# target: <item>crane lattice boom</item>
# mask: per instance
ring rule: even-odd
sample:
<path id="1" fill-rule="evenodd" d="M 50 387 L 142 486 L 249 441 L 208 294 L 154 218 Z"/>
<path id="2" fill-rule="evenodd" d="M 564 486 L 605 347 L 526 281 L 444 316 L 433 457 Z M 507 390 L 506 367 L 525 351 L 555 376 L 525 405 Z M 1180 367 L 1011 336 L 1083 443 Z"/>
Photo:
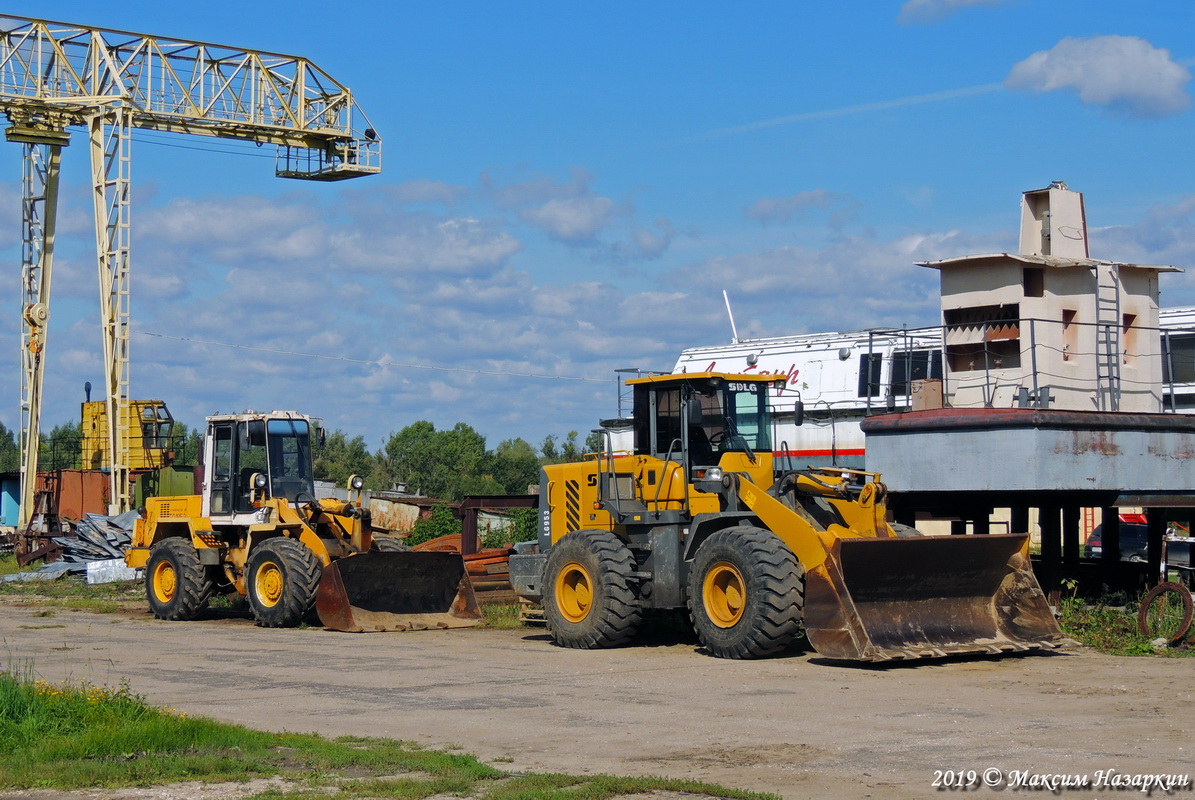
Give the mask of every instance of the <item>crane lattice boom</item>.
<path id="1" fill-rule="evenodd" d="M 20 527 L 29 525 L 32 510 L 53 247 L 53 231 L 61 148 L 69 143 L 72 126 L 86 129 L 91 159 L 109 433 L 111 513 L 130 507 L 127 422 L 123 407 L 128 403 L 131 130 L 135 128 L 229 138 L 277 146 L 276 174 L 283 177 L 328 181 L 379 173 L 382 142 L 347 88 L 304 58 L 192 41 L 13 16 L 0 16 L 0 109 L 10 121 L 6 139 L 24 144 L 27 167 L 23 193 L 22 336 L 22 477 Z"/>
<path id="2" fill-rule="evenodd" d="M 351 91 L 305 58 L 42 20 L 0 16 L 0 107 L 18 127 L 60 131 L 65 125 L 83 125 L 96 108 L 118 103 L 130 110 L 132 127 L 206 135 L 279 145 L 278 172 L 280 176 L 316 179 L 339 179 L 380 172 L 381 142 L 353 98 Z"/>

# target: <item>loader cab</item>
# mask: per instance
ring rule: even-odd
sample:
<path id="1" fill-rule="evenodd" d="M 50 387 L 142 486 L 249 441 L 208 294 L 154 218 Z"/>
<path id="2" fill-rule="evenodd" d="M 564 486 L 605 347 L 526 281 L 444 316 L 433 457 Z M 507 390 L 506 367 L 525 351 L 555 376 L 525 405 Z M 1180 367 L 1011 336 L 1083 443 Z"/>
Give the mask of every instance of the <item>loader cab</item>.
<path id="1" fill-rule="evenodd" d="M 294 502 L 302 495 L 313 499 L 311 440 L 313 426 L 307 417 L 282 411 L 269 415 L 247 414 L 209 418 L 206 444 L 205 463 L 210 465 L 204 498 L 205 515 L 220 517 L 255 513 L 252 498 L 252 482 L 254 474 L 263 474 L 267 480 L 266 495 Z"/>
<path id="2" fill-rule="evenodd" d="M 757 463 L 759 454 L 771 455 L 770 387 L 784 382 L 784 376 L 694 373 L 681 375 L 649 377 L 630 381 L 634 392 L 635 453 L 683 463 L 689 476 L 694 476 L 694 471 L 723 464 L 723 455 L 730 453 L 742 454 L 734 462 Z"/>

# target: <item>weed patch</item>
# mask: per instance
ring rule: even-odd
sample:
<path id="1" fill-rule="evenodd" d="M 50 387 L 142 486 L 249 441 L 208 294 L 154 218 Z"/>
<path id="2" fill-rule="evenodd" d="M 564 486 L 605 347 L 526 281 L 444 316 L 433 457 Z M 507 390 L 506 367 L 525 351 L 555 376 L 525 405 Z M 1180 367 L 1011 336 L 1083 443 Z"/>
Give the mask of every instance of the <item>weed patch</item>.
<path id="1" fill-rule="evenodd" d="M 1159 652 L 1147 637 L 1140 635 L 1136 618 L 1141 598 L 1131 598 L 1123 594 L 1115 594 L 1103 597 L 1094 602 L 1089 603 L 1077 597 L 1065 597 L 1059 605 L 1060 626 L 1065 634 L 1088 646 L 1108 654 L 1130 656 L 1154 655 Z M 1181 657 L 1195 656 L 1195 649 L 1188 640 L 1163 651 L 1165 655 Z"/>
<path id="2" fill-rule="evenodd" d="M 523 623 L 520 618 L 519 604 L 504 604 L 493 603 L 481 605 L 481 610 L 489 628 L 506 630 L 517 629 L 524 627 Z"/>

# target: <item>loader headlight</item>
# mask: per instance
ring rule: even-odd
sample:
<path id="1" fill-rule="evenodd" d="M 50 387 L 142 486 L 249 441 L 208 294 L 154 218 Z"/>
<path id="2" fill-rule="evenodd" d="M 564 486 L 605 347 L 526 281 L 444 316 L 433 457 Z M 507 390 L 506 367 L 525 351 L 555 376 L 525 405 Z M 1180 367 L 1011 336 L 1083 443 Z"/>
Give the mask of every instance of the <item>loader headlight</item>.
<path id="1" fill-rule="evenodd" d="M 700 480 L 717 481 L 721 481 L 724 473 L 720 467 L 711 467 L 697 470 L 696 478 Z"/>
<path id="2" fill-rule="evenodd" d="M 363 485 L 364 483 L 363 478 L 357 475 L 351 475 L 348 482 L 349 486 L 352 490 L 359 491 L 363 489 Z"/>
<path id="3" fill-rule="evenodd" d="M 252 482 L 255 489 L 262 490 L 266 488 L 268 482 L 266 475 L 259 473 L 255 473 L 252 477 Z"/>

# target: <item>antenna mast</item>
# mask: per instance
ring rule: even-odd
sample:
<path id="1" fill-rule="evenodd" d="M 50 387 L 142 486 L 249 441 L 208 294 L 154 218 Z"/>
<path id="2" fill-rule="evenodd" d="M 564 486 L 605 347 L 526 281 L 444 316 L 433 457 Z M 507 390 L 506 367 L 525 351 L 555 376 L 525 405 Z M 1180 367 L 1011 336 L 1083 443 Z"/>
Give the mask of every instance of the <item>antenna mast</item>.
<path id="1" fill-rule="evenodd" d="M 739 340 L 735 323 L 728 296 L 727 291 L 723 290 L 723 296 L 732 330 L 732 343 L 738 344 Z"/>

